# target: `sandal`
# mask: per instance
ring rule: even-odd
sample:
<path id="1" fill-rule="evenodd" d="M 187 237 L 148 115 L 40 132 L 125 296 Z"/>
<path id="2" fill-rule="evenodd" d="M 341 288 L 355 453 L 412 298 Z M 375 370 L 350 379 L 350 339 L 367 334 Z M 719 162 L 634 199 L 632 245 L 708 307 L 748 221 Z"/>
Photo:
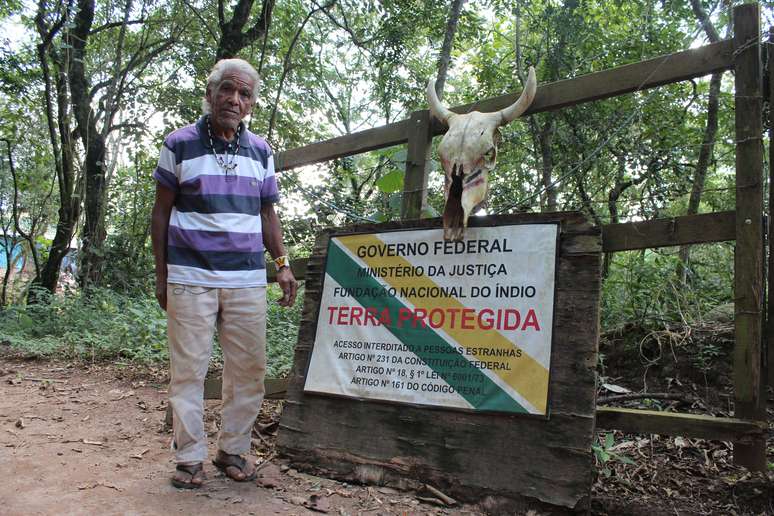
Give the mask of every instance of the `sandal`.
<path id="1" fill-rule="evenodd" d="M 225 475 L 235 481 L 240 482 L 254 480 L 256 477 L 256 471 L 254 470 L 249 474 L 246 472 L 247 460 L 239 455 L 228 454 L 220 450 L 212 461 L 213 465 Z M 235 468 L 244 476 L 241 478 L 233 474 L 233 469 L 231 475 L 229 472 L 229 468 Z"/>
<path id="2" fill-rule="evenodd" d="M 171 484 L 175 487 L 181 489 L 196 489 L 201 487 L 205 478 L 202 462 L 197 464 L 187 465 L 178 464 L 176 467 L 176 474 L 171 479 Z M 187 480 L 180 478 L 180 473 L 182 473 L 190 476 L 191 477 Z"/>

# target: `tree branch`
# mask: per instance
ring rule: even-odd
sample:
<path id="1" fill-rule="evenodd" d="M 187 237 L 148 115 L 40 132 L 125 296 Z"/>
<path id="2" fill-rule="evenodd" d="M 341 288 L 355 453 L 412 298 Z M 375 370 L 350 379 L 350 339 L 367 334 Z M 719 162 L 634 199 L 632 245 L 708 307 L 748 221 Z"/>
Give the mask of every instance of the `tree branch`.
<path id="1" fill-rule="evenodd" d="M 112 22 L 104 24 L 96 28 L 91 30 L 88 35 L 93 36 L 99 33 L 110 29 L 128 25 L 134 25 L 146 23 L 148 21 L 145 19 L 141 19 L 137 20 L 131 20 L 124 22 L 123 21 L 117 22 Z"/>

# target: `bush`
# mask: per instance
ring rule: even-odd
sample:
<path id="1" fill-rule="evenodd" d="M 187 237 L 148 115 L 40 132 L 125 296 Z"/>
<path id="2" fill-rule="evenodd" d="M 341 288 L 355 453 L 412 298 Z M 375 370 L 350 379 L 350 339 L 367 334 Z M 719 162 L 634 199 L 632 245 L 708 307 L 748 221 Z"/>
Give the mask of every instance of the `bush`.
<path id="1" fill-rule="evenodd" d="M 11 342 L 11 346 L 31 357 L 52 357 L 69 359 L 110 360 L 120 359 L 140 363 L 162 363 L 168 361 L 168 352 L 166 330 L 166 316 L 153 297 L 124 295 L 108 289 L 91 289 L 89 297 L 80 292 L 70 292 L 63 296 L 52 296 L 45 290 L 36 291 L 38 303 L 26 305 L 13 305 L 0 312 L 0 340 Z M 286 375 L 292 365 L 294 348 L 298 332 L 303 294 L 302 289 L 293 309 L 284 309 L 275 303 L 282 293 L 275 284 L 268 288 L 267 341 L 268 377 L 280 377 Z M 222 366 L 222 353 L 216 341 L 213 351 L 212 363 L 216 367 Z"/>

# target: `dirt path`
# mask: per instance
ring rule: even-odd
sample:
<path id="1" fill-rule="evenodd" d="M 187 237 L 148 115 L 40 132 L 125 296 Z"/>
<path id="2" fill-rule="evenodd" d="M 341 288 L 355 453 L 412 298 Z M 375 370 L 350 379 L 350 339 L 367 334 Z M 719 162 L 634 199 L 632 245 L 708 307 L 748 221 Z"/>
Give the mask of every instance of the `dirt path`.
<path id="1" fill-rule="evenodd" d="M 319 514 L 305 508 L 315 502 L 330 514 L 355 516 L 392 515 L 482 514 L 477 507 L 442 509 L 417 500 L 418 494 L 385 488 L 353 486 L 289 470 L 277 471 L 277 488 L 258 487 L 255 482 L 237 483 L 227 480 L 209 465 L 207 486 L 194 492 L 172 488 L 168 480 L 174 468 L 169 449 L 171 434 L 165 426 L 166 393 L 165 372 L 121 366 L 28 361 L 0 354 L 0 513 L 4 515 L 79 514 L 166 515 L 173 514 L 296 515 Z M 614 453 L 630 456 L 634 464 L 612 461 L 598 467 L 598 478 L 592 489 L 592 513 L 597 515 L 712 514 L 774 514 L 774 474 L 753 474 L 731 463 L 731 444 L 678 437 L 626 435 L 616 431 Z M 218 402 L 209 402 L 205 416 L 212 457 L 218 428 Z M 254 440 L 255 458 L 260 464 L 273 454 L 274 438 L 269 435 Z M 281 408 L 280 402 L 266 402 L 258 421 L 264 425 L 277 421 Z M 769 439 L 770 462 L 774 463 L 774 426 Z"/>
<path id="2" fill-rule="evenodd" d="M 52 362 L 27 362 L 0 358 L 0 461 L 3 480 L 0 485 L 0 512 L 7 515 L 67 514 L 71 515 L 116 514 L 134 515 L 177 514 L 291 515 L 318 514 L 300 506 L 314 495 L 324 498 L 331 514 L 474 514 L 468 510 L 445 511 L 420 503 L 413 497 L 393 490 L 357 487 L 289 471 L 282 473 L 282 485 L 276 489 L 259 488 L 255 482 L 237 483 L 227 480 L 212 467 L 207 467 L 208 477 L 206 487 L 195 491 L 177 490 L 170 485 L 169 478 L 174 468 L 169 450 L 171 434 L 164 428 L 165 386 L 150 380 L 133 379 L 133 372 L 114 367 L 92 366 L 85 369 Z M 217 402 L 208 406 L 207 418 L 211 457 L 215 451 Z M 276 405 L 266 403 L 266 411 L 273 411 Z"/>

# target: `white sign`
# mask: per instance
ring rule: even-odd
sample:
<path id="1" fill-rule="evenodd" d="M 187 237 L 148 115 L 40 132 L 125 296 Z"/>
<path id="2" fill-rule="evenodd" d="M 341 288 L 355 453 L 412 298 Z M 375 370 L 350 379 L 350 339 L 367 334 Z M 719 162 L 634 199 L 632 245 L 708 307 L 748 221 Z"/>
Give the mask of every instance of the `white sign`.
<path id="1" fill-rule="evenodd" d="M 558 225 L 554 223 L 468 228 L 464 242 L 444 242 L 442 229 L 399 231 L 331 237 L 315 341 L 304 391 L 360 398 L 463 409 L 547 415 Z"/>

